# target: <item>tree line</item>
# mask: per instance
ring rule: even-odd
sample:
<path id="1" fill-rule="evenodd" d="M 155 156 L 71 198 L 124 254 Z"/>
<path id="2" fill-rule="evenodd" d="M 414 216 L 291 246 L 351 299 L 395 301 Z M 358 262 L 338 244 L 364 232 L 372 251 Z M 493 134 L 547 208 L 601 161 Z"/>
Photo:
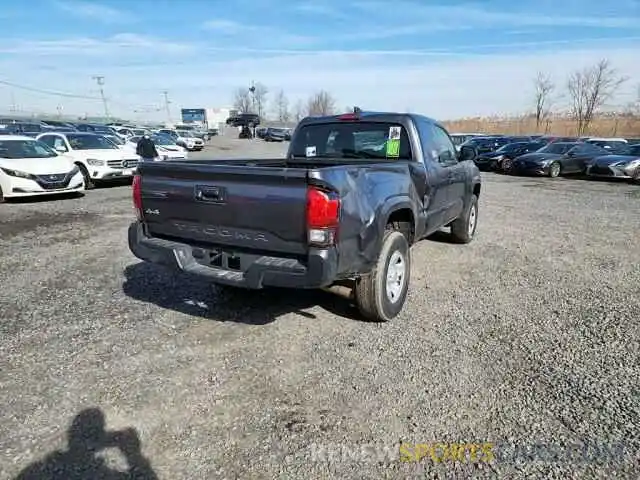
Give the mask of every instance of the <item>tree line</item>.
<path id="1" fill-rule="evenodd" d="M 241 113 L 256 113 L 262 118 L 269 116 L 281 123 L 297 122 L 307 116 L 322 116 L 336 114 L 336 102 L 333 96 L 325 90 L 321 90 L 311 95 L 305 100 L 300 99 L 292 105 L 282 88 L 276 92 L 271 99 L 268 87 L 261 83 L 256 83 L 250 88 L 238 87 L 234 94 L 233 107 Z"/>
<path id="2" fill-rule="evenodd" d="M 548 129 L 553 115 L 553 107 L 562 99 L 568 106 L 568 113 L 575 122 L 578 136 L 583 136 L 602 109 L 615 95 L 628 78 L 620 75 L 607 59 L 602 59 L 593 65 L 570 73 L 562 86 L 555 83 L 549 75 L 539 71 L 534 79 L 534 114 L 537 129 Z M 283 90 L 277 90 L 271 98 L 269 89 L 263 83 L 257 83 L 250 88 L 238 87 L 235 92 L 233 106 L 241 113 L 257 113 L 261 118 L 268 116 L 281 123 L 297 122 L 307 116 L 317 116 L 336 114 L 336 100 L 328 91 L 321 90 L 311 95 L 305 100 L 300 99 L 292 105 Z M 633 113 L 640 114 L 640 90 L 639 88 L 637 105 L 633 105 Z"/>
<path id="3" fill-rule="evenodd" d="M 545 125 L 547 130 L 553 113 L 553 105 L 560 100 L 564 100 L 568 105 L 568 113 L 575 123 L 578 136 L 582 136 L 588 131 L 590 126 L 602 109 L 615 95 L 628 78 L 619 74 L 607 59 L 602 59 L 595 64 L 573 72 L 569 74 L 563 85 L 556 84 L 549 75 L 543 72 L 538 72 L 534 80 L 534 112 L 537 129 Z M 629 106 L 629 113 L 634 114 L 640 113 L 640 89 L 639 87 L 637 103 Z"/>

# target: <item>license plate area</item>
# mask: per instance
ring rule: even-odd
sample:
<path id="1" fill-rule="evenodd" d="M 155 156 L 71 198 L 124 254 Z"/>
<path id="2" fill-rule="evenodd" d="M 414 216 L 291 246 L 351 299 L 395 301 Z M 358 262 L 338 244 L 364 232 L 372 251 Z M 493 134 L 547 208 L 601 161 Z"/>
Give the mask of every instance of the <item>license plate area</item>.
<path id="1" fill-rule="evenodd" d="M 242 257 L 233 252 L 220 249 L 193 249 L 192 254 L 195 260 L 200 264 L 208 267 L 219 268 L 226 270 L 237 271 L 244 271 L 243 267 L 247 260 L 245 257 L 245 262 L 242 261 L 244 256 Z"/>

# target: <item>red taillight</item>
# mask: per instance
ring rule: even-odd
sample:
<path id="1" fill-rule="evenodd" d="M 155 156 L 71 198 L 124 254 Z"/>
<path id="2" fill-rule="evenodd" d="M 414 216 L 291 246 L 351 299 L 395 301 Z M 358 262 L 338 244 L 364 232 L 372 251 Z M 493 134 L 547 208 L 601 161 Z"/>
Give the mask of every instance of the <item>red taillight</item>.
<path id="1" fill-rule="evenodd" d="M 136 174 L 133 178 L 132 187 L 132 192 L 134 208 L 135 208 L 138 219 L 142 218 L 142 203 L 141 180 L 141 176 Z"/>
<path id="2" fill-rule="evenodd" d="M 320 246 L 327 246 L 334 243 L 339 222 L 340 202 L 339 198 L 337 194 L 321 190 L 316 187 L 309 187 L 307 191 L 307 219 L 308 237 L 309 243 Z"/>

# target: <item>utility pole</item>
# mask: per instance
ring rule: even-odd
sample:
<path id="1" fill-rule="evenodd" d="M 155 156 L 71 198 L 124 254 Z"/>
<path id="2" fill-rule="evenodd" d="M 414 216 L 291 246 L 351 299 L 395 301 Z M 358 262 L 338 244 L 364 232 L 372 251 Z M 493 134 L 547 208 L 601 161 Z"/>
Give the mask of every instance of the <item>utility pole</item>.
<path id="1" fill-rule="evenodd" d="M 108 107 L 107 100 L 104 93 L 104 76 L 93 76 L 92 78 L 96 81 L 99 87 L 101 97 L 103 102 L 105 113 L 106 119 L 110 121 L 110 117 Z"/>
<path id="2" fill-rule="evenodd" d="M 170 110 L 170 103 L 168 96 L 168 92 L 163 90 L 163 94 L 165 102 L 165 108 L 169 124 L 172 124 L 172 122 Z"/>

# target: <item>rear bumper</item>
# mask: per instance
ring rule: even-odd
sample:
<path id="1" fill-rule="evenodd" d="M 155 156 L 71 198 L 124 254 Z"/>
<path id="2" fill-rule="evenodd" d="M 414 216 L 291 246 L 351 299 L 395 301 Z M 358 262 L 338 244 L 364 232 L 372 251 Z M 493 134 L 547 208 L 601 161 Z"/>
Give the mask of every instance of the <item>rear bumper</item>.
<path id="1" fill-rule="evenodd" d="M 311 249 L 304 262 L 290 258 L 234 252 L 232 248 L 219 251 L 225 258 L 232 253 L 238 269 L 211 266 L 211 262 L 207 260 L 211 251 L 177 242 L 146 236 L 141 222 L 135 222 L 129 226 L 128 239 L 130 251 L 139 259 L 204 278 L 216 283 L 252 289 L 260 289 L 267 286 L 294 288 L 320 288 L 330 286 L 336 280 L 337 260 L 337 253 L 335 249 Z"/>

